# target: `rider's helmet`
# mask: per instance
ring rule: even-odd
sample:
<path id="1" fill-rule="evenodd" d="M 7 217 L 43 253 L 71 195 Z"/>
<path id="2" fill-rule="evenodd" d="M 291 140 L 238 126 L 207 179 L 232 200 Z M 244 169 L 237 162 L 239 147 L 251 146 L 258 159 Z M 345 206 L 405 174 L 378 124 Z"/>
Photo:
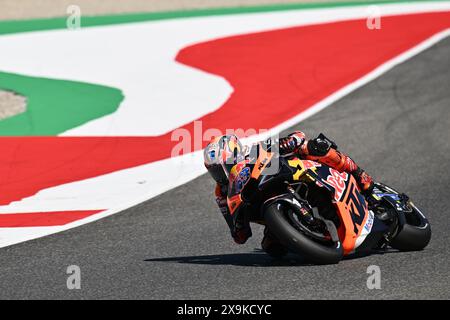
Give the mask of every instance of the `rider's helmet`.
<path id="1" fill-rule="evenodd" d="M 208 144 L 204 150 L 204 164 L 208 171 L 216 182 L 223 185 L 228 184 L 228 180 L 229 174 L 234 165 L 244 160 L 244 148 L 236 135 L 224 135 L 215 138 Z"/>

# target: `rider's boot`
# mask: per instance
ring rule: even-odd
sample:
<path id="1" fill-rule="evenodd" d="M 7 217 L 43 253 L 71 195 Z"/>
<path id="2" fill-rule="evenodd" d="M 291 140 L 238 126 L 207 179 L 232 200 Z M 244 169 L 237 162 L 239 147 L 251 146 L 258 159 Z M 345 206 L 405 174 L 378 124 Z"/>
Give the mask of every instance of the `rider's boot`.
<path id="1" fill-rule="evenodd" d="M 355 170 L 351 172 L 354 177 L 356 180 L 361 190 L 366 196 L 371 195 L 374 187 L 374 182 L 371 176 L 367 174 L 364 170 L 357 166 Z"/>
<path id="2" fill-rule="evenodd" d="M 365 171 L 358 167 L 352 174 L 357 182 L 361 190 L 361 193 L 364 195 L 367 202 L 369 208 L 373 208 L 377 206 L 379 202 L 380 201 L 373 196 L 374 182 L 372 178 Z"/>

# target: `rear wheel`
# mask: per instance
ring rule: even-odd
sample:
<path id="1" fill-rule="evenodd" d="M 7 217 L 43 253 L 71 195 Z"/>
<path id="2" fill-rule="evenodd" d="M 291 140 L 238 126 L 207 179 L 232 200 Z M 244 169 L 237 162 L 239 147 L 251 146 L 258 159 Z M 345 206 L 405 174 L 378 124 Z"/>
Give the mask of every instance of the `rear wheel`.
<path id="1" fill-rule="evenodd" d="M 401 251 L 418 251 L 424 249 L 429 244 L 431 237 L 431 229 L 430 224 L 427 219 L 417 207 L 411 202 L 407 196 L 384 184 L 380 183 L 375 183 L 375 187 L 383 192 L 396 194 L 405 201 L 406 207 L 403 213 L 405 218 L 405 222 L 398 233 L 389 243 L 390 246 Z"/>
<path id="2" fill-rule="evenodd" d="M 267 226 L 272 233 L 286 246 L 293 252 L 305 257 L 310 261 L 317 264 L 334 264 L 339 262 L 343 256 L 343 249 L 340 241 L 333 242 L 330 236 L 324 228 L 323 234 L 318 230 L 312 230 L 298 218 L 297 222 L 292 218 L 296 216 L 296 208 L 284 202 L 275 202 L 268 206 L 265 211 L 264 216 Z"/>
<path id="3" fill-rule="evenodd" d="M 405 219 L 406 221 L 403 227 L 396 237 L 390 242 L 391 247 L 403 251 L 418 251 L 423 249 L 429 244 L 431 237 L 431 228 L 429 223 L 425 216 L 417 209 L 414 204 L 410 203 L 411 208 L 411 212 L 405 213 Z"/>

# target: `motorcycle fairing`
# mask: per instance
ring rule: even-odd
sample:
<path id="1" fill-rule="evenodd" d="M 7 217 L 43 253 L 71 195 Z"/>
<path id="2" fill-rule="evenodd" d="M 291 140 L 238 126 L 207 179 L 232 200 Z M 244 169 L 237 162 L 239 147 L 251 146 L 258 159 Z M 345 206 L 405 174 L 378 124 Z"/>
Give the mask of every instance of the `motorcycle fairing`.
<path id="1" fill-rule="evenodd" d="M 343 246 L 344 252 L 347 255 L 354 252 L 365 240 L 370 233 L 375 221 L 373 213 L 369 213 L 367 202 L 361 193 L 355 179 L 349 174 L 345 172 L 339 172 L 327 166 L 309 161 L 307 165 L 303 160 L 298 159 L 290 163 L 300 164 L 299 161 L 303 164 L 300 178 L 303 174 L 311 180 L 315 181 L 319 186 L 324 187 L 330 191 L 332 197 L 332 201 L 336 208 L 341 223 L 338 229 L 338 234 Z M 294 181 L 297 177 L 297 172 L 293 177 Z M 309 165 L 309 169 L 305 168 Z"/>
<path id="2" fill-rule="evenodd" d="M 308 160 L 302 160 L 295 157 L 287 160 L 287 164 L 291 168 L 290 181 L 294 182 L 306 180 L 306 181 L 313 182 L 320 187 L 328 189 L 331 195 L 332 201 L 335 207 L 341 223 L 338 229 L 338 235 L 346 255 L 352 253 L 369 238 L 375 219 L 369 212 L 367 203 L 364 197 L 360 192 L 359 188 L 353 176 L 345 172 L 340 172 L 320 163 Z M 251 181 L 257 181 L 261 176 L 264 170 L 269 164 L 273 157 L 273 153 L 267 151 L 263 148 L 259 148 L 259 154 L 254 164 L 238 164 L 232 169 L 234 180 L 230 180 L 230 186 L 228 198 L 228 203 L 231 214 L 237 216 L 236 212 L 243 202 L 243 200 L 240 192 L 242 188 L 237 187 L 238 182 L 236 182 L 242 169 L 247 166 L 251 168 L 251 177 L 246 181 L 246 185 Z"/>
<path id="3" fill-rule="evenodd" d="M 342 223 L 338 229 L 339 235 L 343 245 L 344 250 L 344 254 L 350 254 L 362 243 L 371 230 L 374 218 L 373 214 L 369 213 L 367 203 L 359 191 L 358 187 L 354 178 L 351 176 L 346 185 L 346 189 L 341 201 L 334 202 Z"/>

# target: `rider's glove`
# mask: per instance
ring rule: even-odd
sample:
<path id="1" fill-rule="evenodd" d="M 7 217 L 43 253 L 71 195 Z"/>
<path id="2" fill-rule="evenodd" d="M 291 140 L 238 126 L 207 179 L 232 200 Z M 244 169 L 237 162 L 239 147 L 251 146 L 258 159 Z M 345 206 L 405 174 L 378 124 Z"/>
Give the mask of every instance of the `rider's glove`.
<path id="1" fill-rule="evenodd" d="M 250 229 L 249 225 L 241 225 L 238 223 L 237 222 L 235 230 L 232 234 L 232 236 L 234 240 L 237 244 L 243 244 L 252 236 L 251 227 Z"/>
<path id="2" fill-rule="evenodd" d="M 286 137 L 280 139 L 279 142 L 280 153 L 283 154 L 287 154 L 295 152 L 297 152 L 305 141 L 305 135 L 301 132 L 296 132 Z"/>

